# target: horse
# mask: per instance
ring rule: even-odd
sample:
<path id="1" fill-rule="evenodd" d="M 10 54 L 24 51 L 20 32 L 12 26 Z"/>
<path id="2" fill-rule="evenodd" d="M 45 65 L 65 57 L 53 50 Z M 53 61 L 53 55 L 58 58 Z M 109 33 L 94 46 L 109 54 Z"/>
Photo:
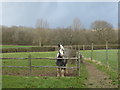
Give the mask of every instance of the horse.
<path id="1" fill-rule="evenodd" d="M 59 50 L 57 54 L 57 58 L 61 58 L 62 59 L 57 59 L 56 64 L 58 66 L 59 66 L 57 69 L 57 77 L 61 77 L 59 76 L 64 77 L 65 72 L 66 68 L 61 68 L 64 67 L 65 67 L 67 63 L 67 60 L 64 59 L 64 47 L 60 44 L 58 44 Z M 62 67 L 60 67 L 60 66 L 61 66 Z"/>

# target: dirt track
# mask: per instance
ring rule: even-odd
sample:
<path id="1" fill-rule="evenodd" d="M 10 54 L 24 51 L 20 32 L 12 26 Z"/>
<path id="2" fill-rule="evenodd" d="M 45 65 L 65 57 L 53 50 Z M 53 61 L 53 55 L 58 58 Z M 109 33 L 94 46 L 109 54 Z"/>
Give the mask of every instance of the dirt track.
<path id="1" fill-rule="evenodd" d="M 87 62 L 83 62 L 86 64 L 86 69 L 87 67 L 88 73 L 89 75 L 88 80 L 86 84 L 88 88 L 117 88 L 117 86 L 116 86 L 111 83 L 113 81 L 111 80 L 110 80 L 108 75 L 106 75 L 106 73 L 99 71 L 94 65 Z"/>

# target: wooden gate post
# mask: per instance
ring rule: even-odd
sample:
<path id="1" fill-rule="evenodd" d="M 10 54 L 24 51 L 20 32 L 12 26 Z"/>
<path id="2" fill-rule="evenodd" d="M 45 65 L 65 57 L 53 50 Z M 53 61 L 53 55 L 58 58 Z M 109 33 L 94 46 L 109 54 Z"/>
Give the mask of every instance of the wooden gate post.
<path id="1" fill-rule="evenodd" d="M 93 60 L 93 44 L 92 42 L 91 53 L 91 60 Z"/>
<path id="2" fill-rule="evenodd" d="M 29 73 L 29 77 L 31 74 L 31 69 L 32 71 L 31 64 L 31 55 L 29 55 L 28 57 L 28 61 L 29 67 L 28 65 Z"/>

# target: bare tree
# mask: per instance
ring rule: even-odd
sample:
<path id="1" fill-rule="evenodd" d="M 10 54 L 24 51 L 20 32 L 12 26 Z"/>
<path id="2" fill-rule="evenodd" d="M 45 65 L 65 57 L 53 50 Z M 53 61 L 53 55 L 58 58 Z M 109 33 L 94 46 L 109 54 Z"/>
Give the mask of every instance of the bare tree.
<path id="1" fill-rule="evenodd" d="M 2 43 L 5 44 L 12 44 L 21 45 L 19 44 L 29 45 L 33 44 L 35 45 L 39 45 L 41 46 L 43 44 L 51 45 L 55 45 L 59 43 L 66 45 L 70 45 L 87 44 L 91 44 L 91 42 L 94 42 L 96 44 L 105 44 L 105 42 L 107 39 L 110 44 L 114 44 L 118 43 L 118 30 L 114 30 L 111 24 L 105 21 L 96 21 L 91 24 L 91 28 L 94 30 L 82 30 L 81 25 L 83 24 L 81 24 L 79 19 L 74 19 L 73 24 L 72 23 L 71 27 L 63 28 L 50 29 L 49 30 L 47 21 L 46 21 L 39 19 L 36 23 L 36 27 L 35 29 L 30 27 L 15 26 L 9 27 L 5 26 L 1 26 L 2 28 L 2 32 L 1 30 L 2 36 Z"/>
<path id="2" fill-rule="evenodd" d="M 36 28 L 40 28 L 45 29 L 49 28 L 49 25 L 47 21 L 42 19 L 38 19 L 36 23 Z"/>
<path id="3" fill-rule="evenodd" d="M 39 46 L 43 45 L 47 40 L 47 31 L 49 26 L 46 20 L 45 22 L 43 19 L 38 19 L 36 23 L 35 37 L 35 39 L 37 39 L 38 44 L 39 42 Z"/>
<path id="4" fill-rule="evenodd" d="M 75 18 L 73 21 L 71 26 L 72 30 L 79 30 L 83 29 L 83 27 L 82 23 L 81 23 L 79 18 Z"/>
<path id="5" fill-rule="evenodd" d="M 112 37 L 113 32 L 112 34 L 113 30 L 113 28 L 111 24 L 105 21 L 96 21 L 91 24 L 91 28 L 97 32 L 98 40 L 102 42 L 99 43 L 102 43 L 106 41 L 106 40 L 109 41 Z"/>

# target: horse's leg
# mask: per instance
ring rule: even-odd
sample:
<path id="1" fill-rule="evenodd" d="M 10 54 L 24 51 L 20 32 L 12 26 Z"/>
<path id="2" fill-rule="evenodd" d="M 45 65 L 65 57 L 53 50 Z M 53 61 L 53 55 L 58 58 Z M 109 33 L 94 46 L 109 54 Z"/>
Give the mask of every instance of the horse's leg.
<path id="1" fill-rule="evenodd" d="M 61 77 L 64 77 L 65 72 L 64 68 L 61 68 Z"/>
<path id="2" fill-rule="evenodd" d="M 68 73 L 68 71 L 66 67 L 65 69 L 65 73 Z M 66 66 L 67 68 L 67 63 Z"/>
<path id="3" fill-rule="evenodd" d="M 60 77 L 60 68 L 57 68 L 57 77 Z"/>
<path id="4" fill-rule="evenodd" d="M 67 72 L 68 74 L 67 65 L 67 60 L 65 60 L 65 67 L 67 68 L 64 68 L 66 74 Z"/>

